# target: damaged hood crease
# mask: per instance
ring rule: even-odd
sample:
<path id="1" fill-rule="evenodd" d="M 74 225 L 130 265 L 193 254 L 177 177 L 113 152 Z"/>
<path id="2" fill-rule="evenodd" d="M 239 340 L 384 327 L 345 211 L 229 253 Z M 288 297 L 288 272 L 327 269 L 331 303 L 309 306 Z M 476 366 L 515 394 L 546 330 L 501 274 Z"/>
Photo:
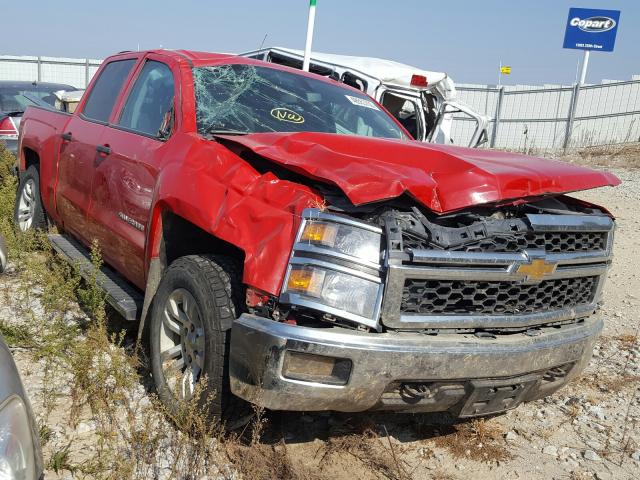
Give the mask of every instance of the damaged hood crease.
<path id="1" fill-rule="evenodd" d="M 444 213 L 479 205 L 550 195 L 554 195 L 606 186 L 617 186 L 621 181 L 613 174 L 573 165 L 560 161 L 538 158 L 514 153 L 365 137 L 306 132 L 296 133 L 259 133 L 240 136 L 219 136 L 227 142 L 235 143 L 275 163 L 314 179 L 333 184 L 340 188 L 354 205 L 361 205 L 398 197 L 406 193 L 434 212 Z"/>

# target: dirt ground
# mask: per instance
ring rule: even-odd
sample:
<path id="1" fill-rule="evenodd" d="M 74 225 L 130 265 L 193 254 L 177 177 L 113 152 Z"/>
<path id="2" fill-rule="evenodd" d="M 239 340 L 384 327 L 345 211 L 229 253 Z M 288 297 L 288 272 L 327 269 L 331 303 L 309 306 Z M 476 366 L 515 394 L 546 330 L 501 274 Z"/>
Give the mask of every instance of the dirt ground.
<path id="1" fill-rule="evenodd" d="M 640 350 L 638 313 L 640 306 L 640 170 L 615 168 L 614 172 L 624 181 L 619 188 L 605 188 L 583 193 L 579 197 L 607 207 L 617 218 L 615 257 L 604 295 L 605 302 L 599 314 L 605 319 L 605 330 L 597 345 L 593 360 L 581 378 L 551 397 L 524 405 L 506 414 L 482 421 L 452 423 L 447 418 L 433 415 L 267 413 L 258 443 L 234 456 L 220 444 L 220 463 L 202 478 L 327 478 L 347 480 L 385 478 L 399 479 L 576 479 L 580 478 L 621 479 L 640 478 Z M 46 418 L 48 440 L 44 448 L 48 469 L 46 478 L 92 478 L 91 473 L 82 475 L 65 465 L 79 464 L 94 451 L 99 440 L 97 420 L 89 410 L 80 413 L 80 418 L 71 422 L 70 379 L 63 369 L 47 375 L 42 372 L 37 361 L 26 350 L 14 348 L 14 354 L 38 419 Z M 135 478 L 192 478 L 186 472 L 172 477 L 169 456 L 156 461 L 163 465 Z M 0 320 L 10 323 L 17 313 L 8 295 L 0 309 Z M 249 470 L 242 462 L 266 449 L 270 453 L 262 468 L 259 458 Z M 12 275 L 0 277 L 0 290 L 11 291 L 17 280 Z M 143 401 L 149 390 L 142 375 L 136 390 Z M 59 382 L 54 399 L 43 393 L 48 384 Z M 60 462 L 59 455 L 66 447 L 68 455 Z M 578 157 L 575 162 L 590 163 L 585 157 Z M 285 465 L 274 469 L 275 460 Z"/>

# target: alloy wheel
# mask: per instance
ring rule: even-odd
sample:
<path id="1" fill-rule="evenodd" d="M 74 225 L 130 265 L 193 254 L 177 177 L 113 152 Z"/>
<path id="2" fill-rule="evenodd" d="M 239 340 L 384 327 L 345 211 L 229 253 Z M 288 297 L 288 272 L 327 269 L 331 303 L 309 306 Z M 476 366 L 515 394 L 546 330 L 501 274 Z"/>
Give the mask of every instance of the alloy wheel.
<path id="1" fill-rule="evenodd" d="M 200 313 L 195 298 L 185 289 L 180 288 L 173 291 L 168 297 L 164 307 L 160 332 L 160 357 L 163 371 L 167 384 L 172 392 L 178 399 L 187 400 L 193 397 L 196 385 L 201 376 L 204 367 L 205 341 L 205 333 Z"/>
<path id="2" fill-rule="evenodd" d="M 36 188 L 34 179 L 30 179 L 25 182 L 18 200 L 18 226 L 21 231 L 25 231 L 32 227 L 36 204 Z"/>

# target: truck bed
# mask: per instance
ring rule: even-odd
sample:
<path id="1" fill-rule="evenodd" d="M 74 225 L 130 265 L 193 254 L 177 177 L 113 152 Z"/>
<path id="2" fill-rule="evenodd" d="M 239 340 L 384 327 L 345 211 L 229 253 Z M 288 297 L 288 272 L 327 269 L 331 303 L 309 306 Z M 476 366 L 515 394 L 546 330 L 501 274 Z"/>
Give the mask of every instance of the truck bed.
<path id="1" fill-rule="evenodd" d="M 30 152 L 37 153 L 40 160 L 39 170 L 41 181 L 41 195 L 45 209 L 49 213 L 55 212 L 55 181 L 57 177 L 58 155 L 62 141 L 61 135 L 71 116 L 69 113 L 35 106 L 30 106 L 24 113 L 21 124 L 18 158 L 20 172 L 29 167 L 29 161 L 34 158 Z"/>

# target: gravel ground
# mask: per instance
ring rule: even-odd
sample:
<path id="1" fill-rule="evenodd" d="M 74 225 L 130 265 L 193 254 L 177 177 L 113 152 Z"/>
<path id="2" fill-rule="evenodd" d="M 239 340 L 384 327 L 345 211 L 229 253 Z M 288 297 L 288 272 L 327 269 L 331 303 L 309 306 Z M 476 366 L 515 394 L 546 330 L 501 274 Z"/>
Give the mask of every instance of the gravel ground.
<path id="1" fill-rule="evenodd" d="M 432 416 L 384 415 L 301 414 L 297 413 L 271 414 L 265 441 L 279 442 L 294 469 L 302 469 L 321 478 L 430 478 L 455 479 L 532 478 L 559 479 L 568 478 L 631 479 L 640 477 L 640 346 L 638 339 L 640 300 L 640 275 L 637 261 L 640 250 L 640 170 L 614 170 L 624 183 L 619 188 L 605 188 L 579 194 L 582 198 L 607 207 L 617 218 L 615 258 L 605 291 L 605 302 L 600 312 L 605 321 L 605 330 L 597 345 L 592 362 L 581 378 L 551 397 L 524 405 L 506 414 L 480 423 L 451 425 Z M 45 449 L 45 457 L 49 458 L 54 448 L 79 441 L 83 448 L 74 448 L 72 461 L 79 462 L 92 448 L 95 420 L 88 411 L 75 428 L 68 424 L 69 389 L 62 388 L 49 422 L 53 439 Z M 45 378 L 40 368 L 26 352 L 16 351 L 16 359 L 37 415 L 43 417 L 42 391 L 46 382 L 69 383 L 63 374 L 56 378 Z M 376 449 L 371 450 L 361 448 L 363 425 L 380 435 Z M 224 463 L 213 478 L 229 478 L 237 475 L 232 466 Z M 0 319 L 10 322 L 15 314 L 9 302 L 0 308 Z M 171 461 L 165 457 L 165 475 L 161 468 L 148 478 L 165 478 Z M 10 277 L 0 277 L 0 289 L 12 289 Z M 385 455 L 393 460 L 390 467 L 376 462 Z M 144 397 L 146 392 L 142 385 L 135 395 Z M 57 478 L 56 474 L 49 471 L 46 478 Z M 67 471 L 59 476 L 72 478 Z"/>

